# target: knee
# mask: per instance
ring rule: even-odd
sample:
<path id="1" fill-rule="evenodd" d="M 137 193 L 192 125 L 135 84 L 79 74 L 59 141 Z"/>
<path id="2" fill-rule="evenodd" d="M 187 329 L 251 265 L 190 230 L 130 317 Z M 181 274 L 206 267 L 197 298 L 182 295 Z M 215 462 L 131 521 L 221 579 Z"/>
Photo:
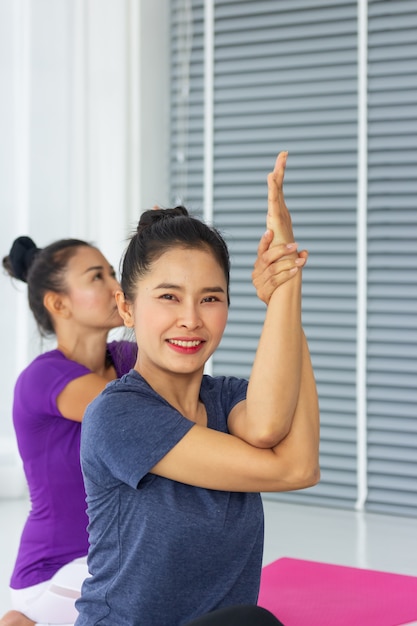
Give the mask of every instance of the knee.
<path id="1" fill-rule="evenodd" d="M 0 620 L 0 626 L 35 626 L 35 622 L 26 617 L 26 616 L 18 611 L 12 610 L 6 613 Z"/>

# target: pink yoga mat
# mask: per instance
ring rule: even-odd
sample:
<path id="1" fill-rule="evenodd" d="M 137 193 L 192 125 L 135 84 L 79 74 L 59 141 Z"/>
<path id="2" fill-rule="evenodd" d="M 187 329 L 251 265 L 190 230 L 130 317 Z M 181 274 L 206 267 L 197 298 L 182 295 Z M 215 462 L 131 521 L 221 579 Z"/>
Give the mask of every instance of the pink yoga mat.
<path id="1" fill-rule="evenodd" d="M 417 577 L 393 574 L 375 571 L 289 558 L 281 558 L 263 568 L 258 605 L 268 609 L 286 626 L 397 626 L 417 620 Z"/>

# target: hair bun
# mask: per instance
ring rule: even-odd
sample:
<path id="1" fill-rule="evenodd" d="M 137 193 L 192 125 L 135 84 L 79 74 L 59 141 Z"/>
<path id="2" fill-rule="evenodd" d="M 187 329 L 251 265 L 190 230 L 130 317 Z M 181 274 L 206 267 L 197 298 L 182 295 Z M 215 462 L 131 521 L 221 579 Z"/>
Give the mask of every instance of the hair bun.
<path id="1" fill-rule="evenodd" d="M 8 259 L 9 263 L 2 262 L 7 267 L 8 265 L 9 272 L 16 278 L 24 282 L 26 282 L 29 269 L 31 266 L 35 257 L 40 250 L 35 244 L 31 238 L 27 236 L 21 236 L 14 241 L 9 254 Z"/>
<path id="2" fill-rule="evenodd" d="M 177 207 L 164 209 L 157 207 L 146 211 L 141 215 L 136 232 L 140 233 L 146 228 L 151 227 L 155 223 L 167 219 L 172 219 L 178 217 L 188 216 L 189 214 L 186 208 L 182 206 L 175 206 Z"/>

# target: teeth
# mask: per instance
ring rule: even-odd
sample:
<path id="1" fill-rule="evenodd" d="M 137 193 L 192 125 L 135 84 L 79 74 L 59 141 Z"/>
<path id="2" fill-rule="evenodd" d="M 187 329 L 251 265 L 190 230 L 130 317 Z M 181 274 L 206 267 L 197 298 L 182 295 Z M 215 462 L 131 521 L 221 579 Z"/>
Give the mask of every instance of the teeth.
<path id="1" fill-rule="evenodd" d="M 197 340 L 190 341 L 174 340 L 169 340 L 170 343 L 181 347 L 191 348 L 200 345 L 201 341 Z"/>

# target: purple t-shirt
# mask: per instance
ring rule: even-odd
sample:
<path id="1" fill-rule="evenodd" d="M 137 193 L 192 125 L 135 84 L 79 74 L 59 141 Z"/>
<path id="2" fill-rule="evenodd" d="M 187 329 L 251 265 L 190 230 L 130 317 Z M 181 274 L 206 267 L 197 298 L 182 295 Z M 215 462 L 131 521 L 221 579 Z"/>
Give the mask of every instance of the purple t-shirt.
<path id="1" fill-rule="evenodd" d="M 28 587 L 50 579 L 61 567 L 76 558 L 86 555 L 88 550 L 87 517 L 86 513 L 85 492 L 80 465 L 80 445 L 81 423 L 64 418 L 57 407 L 57 397 L 70 381 L 90 373 L 88 368 L 67 358 L 59 350 L 52 350 L 37 357 L 20 375 L 15 386 L 13 410 L 13 420 L 19 449 L 30 493 L 31 509 L 23 530 L 14 570 L 11 579 L 11 588 L 18 589 Z M 136 344 L 126 341 L 113 341 L 107 345 L 118 376 L 128 372 L 135 362 L 137 349 Z"/>

